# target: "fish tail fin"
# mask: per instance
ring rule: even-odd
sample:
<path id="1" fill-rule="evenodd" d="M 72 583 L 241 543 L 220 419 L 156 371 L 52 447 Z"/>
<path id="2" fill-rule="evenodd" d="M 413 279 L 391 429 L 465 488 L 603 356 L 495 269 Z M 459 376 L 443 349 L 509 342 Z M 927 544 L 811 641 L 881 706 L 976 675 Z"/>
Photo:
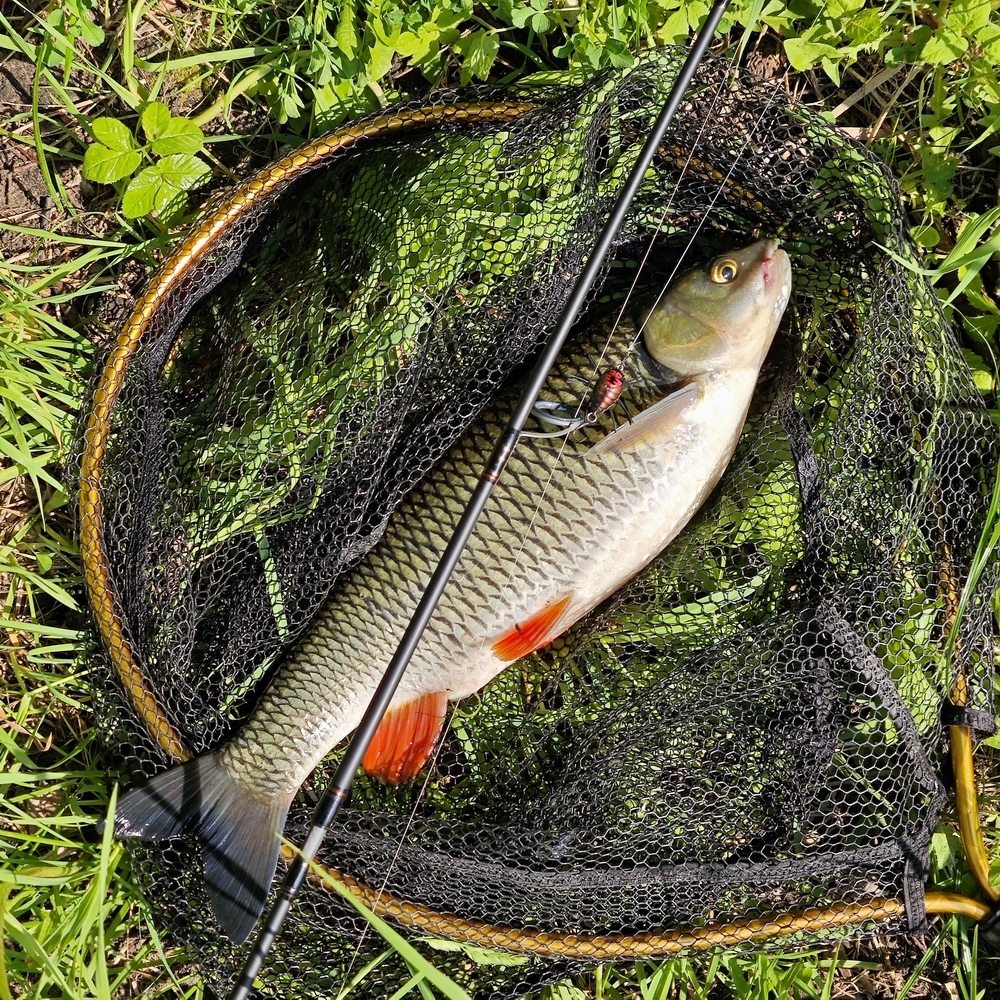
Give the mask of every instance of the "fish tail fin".
<path id="1" fill-rule="evenodd" d="M 217 754 L 208 754 L 167 770 L 124 796 L 117 806 L 114 831 L 120 839 L 134 838 L 145 841 L 160 841 L 189 830 L 198 833 L 204 844 L 204 871 L 213 910 L 222 927 L 233 942 L 239 944 L 248 937 L 263 910 L 277 864 L 280 838 L 291 799 L 263 800 L 254 797 L 234 779 Z"/>

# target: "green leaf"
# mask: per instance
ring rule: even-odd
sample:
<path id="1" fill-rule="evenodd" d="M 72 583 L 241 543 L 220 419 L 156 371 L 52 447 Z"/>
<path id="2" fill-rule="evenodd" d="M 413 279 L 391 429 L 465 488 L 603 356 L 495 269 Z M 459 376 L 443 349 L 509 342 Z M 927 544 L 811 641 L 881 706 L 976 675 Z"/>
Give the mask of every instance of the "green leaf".
<path id="1" fill-rule="evenodd" d="M 154 142 L 163 134 L 169 126 L 171 119 L 170 111 L 166 105 L 161 102 L 152 102 L 143 110 L 140 119 L 147 140 Z"/>
<path id="2" fill-rule="evenodd" d="M 345 0 L 341 6 L 339 21 L 335 30 L 334 37 L 340 51 L 349 59 L 353 59 L 356 55 L 358 42 L 356 27 L 356 5 L 355 0 Z"/>
<path id="3" fill-rule="evenodd" d="M 130 176 L 142 162 L 140 152 L 133 150 L 122 151 L 111 149 L 100 143 L 94 143 L 87 147 L 84 158 L 82 172 L 86 179 L 100 183 L 110 184 Z"/>
<path id="4" fill-rule="evenodd" d="M 180 153 L 167 156 L 160 160 L 157 166 L 164 182 L 179 191 L 191 190 L 207 182 L 211 177 L 212 170 L 201 158 L 189 153 Z"/>
<path id="5" fill-rule="evenodd" d="M 185 204 L 185 192 L 207 181 L 211 175 L 211 169 L 201 160 L 192 154 L 173 154 L 144 169 L 128 184 L 123 201 L 123 213 L 132 219 L 154 212 L 166 221 L 178 214 Z"/>
<path id="6" fill-rule="evenodd" d="M 831 80 L 839 87 L 841 83 L 839 64 L 839 58 L 822 58 L 821 65 L 824 71 Z"/>
<path id="7" fill-rule="evenodd" d="M 96 140 L 111 150 L 121 152 L 131 151 L 137 149 L 137 145 L 131 131 L 119 120 L 107 117 L 100 117 L 93 120 L 90 127 Z"/>
<path id="8" fill-rule="evenodd" d="M 973 35 L 976 31 L 989 25 L 992 5 L 991 0 L 954 0 L 947 8 L 947 25 L 956 32 L 965 35 Z"/>
<path id="9" fill-rule="evenodd" d="M 162 209 L 169 204 L 172 192 L 165 190 L 157 164 L 143 169 L 127 186 L 123 200 L 123 213 L 130 218 L 137 218 Z"/>
<path id="10" fill-rule="evenodd" d="M 968 47 L 968 40 L 947 29 L 938 29 L 920 50 L 920 59 L 931 64 L 947 64 L 960 58 Z"/>
<path id="11" fill-rule="evenodd" d="M 962 320 L 963 328 L 974 338 L 984 341 L 989 341 L 995 336 L 997 328 L 1000 323 L 1000 315 L 963 316 Z"/>
<path id="12" fill-rule="evenodd" d="M 325 86 L 333 77 L 342 65 L 342 61 L 320 40 L 315 40 L 311 47 L 309 61 L 306 72 L 309 78 L 316 87 Z"/>
<path id="13" fill-rule="evenodd" d="M 924 45 L 929 41 L 933 33 L 929 25 L 921 24 L 907 33 L 905 42 L 887 50 L 884 55 L 884 59 L 886 66 L 898 67 L 905 64 L 920 61 L 920 52 Z"/>
<path id="14" fill-rule="evenodd" d="M 526 4 L 515 6 L 512 3 L 510 14 L 510 23 L 517 28 L 524 28 L 530 19 L 534 16 L 535 12 L 531 6 Z"/>
<path id="15" fill-rule="evenodd" d="M 531 28 L 539 35 L 545 34 L 551 28 L 551 22 L 544 12 L 538 11 L 533 14 L 530 19 Z"/>
<path id="16" fill-rule="evenodd" d="M 164 130 L 152 143 L 152 149 L 157 155 L 166 156 L 173 154 L 195 154 L 203 149 L 205 136 L 200 127 L 192 121 L 183 117 L 171 117 Z"/>
<path id="17" fill-rule="evenodd" d="M 411 65 L 418 66 L 427 79 L 434 79 L 440 74 L 445 53 L 441 50 L 458 40 L 460 36 L 458 26 L 471 12 L 471 4 L 469 9 L 446 10 L 439 6 L 435 7 L 431 20 L 426 21 L 414 32 L 401 32 L 397 44 L 399 54 L 410 59 Z"/>
<path id="18" fill-rule="evenodd" d="M 980 31 L 977 35 L 977 40 L 982 47 L 985 59 L 992 64 L 1000 62 L 1000 27 L 991 24 Z"/>
<path id="19" fill-rule="evenodd" d="M 792 68 L 799 71 L 803 71 L 814 67 L 824 59 L 839 59 L 839 53 L 835 47 L 826 43 L 810 41 L 803 38 L 792 38 L 784 40 L 784 50 Z"/>
<path id="20" fill-rule="evenodd" d="M 993 391 L 995 380 L 992 370 L 978 353 L 967 348 L 962 348 L 962 353 L 971 371 L 974 383 L 979 391 L 985 394 Z"/>
<path id="21" fill-rule="evenodd" d="M 389 73 L 395 56 L 395 49 L 393 45 L 384 43 L 380 38 L 375 40 L 365 60 L 364 74 L 368 80 L 379 81 Z"/>
<path id="22" fill-rule="evenodd" d="M 81 37 L 91 46 L 101 45 L 105 38 L 105 31 L 90 18 L 90 5 L 79 0 L 62 0 L 61 4 L 47 14 L 45 20 L 56 30 L 63 33 L 71 40 Z M 64 51 L 72 47 L 65 44 L 65 39 L 52 36 L 51 40 L 57 49 Z"/>
<path id="23" fill-rule="evenodd" d="M 436 950 L 447 952 L 459 952 L 466 955 L 479 965 L 509 967 L 526 964 L 529 960 L 528 956 L 513 955 L 509 953 L 496 951 L 458 941 L 434 938 L 422 938 L 421 941 Z"/>
<path id="24" fill-rule="evenodd" d="M 875 46 L 882 38 L 887 37 L 889 33 L 882 15 L 878 11 L 869 9 L 862 11 L 848 20 L 845 26 L 846 33 L 853 42 L 860 46 Z"/>
<path id="25" fill-rule="evenodd" d="M 688 36 L 688 29 L 687 18 L 683 9 L 679 9 L 671 14 L 663 25 L 656 33 L 656 40 L 663 44 L 680 44 L 686 41 Z"/>
<path id="26" fill-rule="evenodd" d="M 284 19 L 287 32 L 287 45 L 291 48 L 308 48 L 314 38 L 309 20 L 301 15 L 293 14 Z"/>
<path id="27" fill-rule="evenodd" d="M 934 226 L 930 225 L 918 226 L 912 230 L 912 235 L 916 244 L 926 249 L 937 246 L 941 238 L 940 234 Z"/>
<path id="28" fill-rule="evenodd" d="M 454 49 L 463 56 L 460 80 L 462 85 L 468 84 L 473 75 L 484 81 L 489 77 L 490 71 L 499 52 L 499 39 L 493 32 L 479 30 L 455 42 Z"/>
<path id="29" fill-rule="evenodd" d="M 443 45 L 449 45 L 460 37 L 456 26 L 464 19 L 464 11 L 446 11 L 436 7 L 432 19 L 422 23 L 416 32 L 401 32 L 397 44 L 397 51 L 402 55 L 410 58 L 413 64 L 420 65 L 433 59 Z"/>
<path id="30" fill-rule="evenodd" d="M 397 43 L 400 35 L 400 28 L 398 24 L 387 27 L 382 19 L 370 16 L 369 23 L 374 39 L 369 52 L 365 59 L 365 76 L 370 80 L 381 80 L 390 70 L 395 56 Z"/>
<path id="31" fill-rule="evenodd" d="M 634 58 L 629 50 L 627 45 L 622 39 L 607 39 L 604 47 L 604 51 L 610 64 L 616 68 L 627 68 L 633 64 Z"/>
<path id="32" fill-rule="evenodd" d="M 830 0 L 824 6 L 824 14 L 832 20 L 839 21 L 853 13 L 860 10 L 864 7 L 865 0 Z"/>
<path id="33" fill-rule="evenodd" d="M 48 12 L 45 18 L 48 24 L 58 32 L 68 34 L 67 23 L 67 13 L 62 9 L 57 7 Z M 54 36 L 51 40 L 54 45 L 58 47 L 65 47 L 65 39 Z"/>
<path id="34" fill-rule="evenodd" d="M 83 18 L 78 23 L 80 35 L 92 48 L 103 44 L 106 36 L 104 30 L 98 25 L 88 18 Z"/>

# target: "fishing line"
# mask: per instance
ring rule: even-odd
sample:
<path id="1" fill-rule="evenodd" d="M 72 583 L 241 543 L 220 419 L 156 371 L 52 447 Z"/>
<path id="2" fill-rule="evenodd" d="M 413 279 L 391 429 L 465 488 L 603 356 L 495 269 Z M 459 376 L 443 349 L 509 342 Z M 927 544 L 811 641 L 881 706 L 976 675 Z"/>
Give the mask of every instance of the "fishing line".
<path id="1" fill-rule="evenodd" d="M 687 243 L 682 250 L 669 275 L 631 343 L 633 347 L 637 344 L 644 331 L 649 318 L 674 280 L 684 260 L 716 205 L 742 156 L 750 146 L 753 138 L 773 104 L 780 81 L 776 81 L 772 90 L 767 104 L 757 118 L 721 181 L 707 208 L 702 214 Z M 666 213 L 666 209 L 640 265 L 639 272 L 646 263 L 656 238 L 662 230 L 662 226 Z M 638 282 L 638 272 L 616 320 L 615 329 L 620 322 Z M 671 198 L 682 180 L 688 167 L 694 158 L 695 148 L 693 144 L 678 181 L 678 185 L 671 191 Z M 792 67 L 788 66 L 782 79 L 786 81 Z M 709 115 L 714 110 L 714 103 Z"/>
<path id="2" fill-rule="evenodd" d="M 668 97 L 590 255 L 525 390 L 480 479 L 477 486 L 376 689 L 340 765 L 316 809 L 310 833 L 289 869 L 230 996 L 231 1000 L 247 1000 L 266 957 L 279 932 L 328 829 L 347 798 L 350 787 L 409 662 L 493 488 L 502 473 L 547 376 L 604 265 L 608 253 L 668 127 L 671 122 L 728 6 L 728 0 L 716 0 L 673 84 Z"/>
<path id="3" fill-rule="evenodd" d="M 690 249 L 721 196 L 726 184 L 731 178 L 734 171 L 742 156 L 750 146 L 753 138 L 773 104 L 777 90 L 777 82 L 772 90 L 767 104 L 754 123 L 743 144 L 738 151 L 707 208 L 698 221 L 688 242 L 674 266 L 667 280 L 643 320 L 632 342 L 633 349 L 642 335 L 652 315 L 676 276 L 684 257 Z M 785 80 L 790 72 L 790 66 L 785 75 Z M 693 157 L 693 150 L 688 161 Z"/>
<path id="4" fill-rule="evenodd" d="M 677 193 L 698 148 L 720 100 L 721 88 L 716 85 L 712 103 L 700 126 L 689 148 L 687 157 L 676 182 L 671 189 L 652 236 L 649 241 L 621 307 L 606 340 L 605 346 L 597 360 L 593 372 L 595 378 L 599 376 L 603 362 L 635 291 L 643 271 L 647 265 L 656 240 L 662 231 L 667 216 L 672 208 Z M 677 262 L 661 292 L 661 296 L 675 276 L 678 268 L 693 244 L 697 230 L 682 250 Z M 738 68 L 739 52 L 738 49 L 729 62 L 726 78 Z M 586 400 L 582 399 L 574 415 L 579 415 Z M 714 198 L 705 215 L 715 206 Z M 638 340 L 638 335 L 633 341 L 633 346 Z"/>
<path id="5" fill-rule="evenodd" d="M 614 334 L 618 329 L 638 285 L 639 280 L 660 234 L 677 192 L 688 171 L 708 124 L 712 120 L 720 98 L 721 88 L 716 86 L 713 101 L 689 149 L 676 183 L 671 189 L 667 202 L 651 237 L 607 339 L 605 349 L 598 360 L 594 375 L 598 373 Z M 790 63 L 780 78 L 774 81 L 772 92 L 767 104 L 757 118 L 721 182 L 707 209 L 703 213 L 694 231 L 681 251 L 650 312 L 654 309 L 670 286 L 705 222 L 710 216 L 727 183 L 731 178 L 736 166 L 773 104 L 779 86 L 784 81 L 786 85 L 792 69 Z M 737 70 L 741 52 L 739 48 L 731 60 L 726 74 L 727 78 Z M 645 327 L 644 322 L 633 340 L 633 347 L 637 343 Z"/>
<path id="6" fill-rule="evenodd" d="M 444 743 L 443 735 L 450 730 L 457 708 L 457 704 L 453 704 L 442 730 L 442 736 L 438 740 L 424 769 L 424 779 L 420 791 L 416 797 L 396 846 L 395 852 L 387 867 L 381 883 L 376 889 L 375 904 L 377 905 L 386 891 L 388 884 L 399 858 L 403 845 L 415 819 L 417 811 L 426 793 Z M 361 932 L 345 973 L 345 979 L 349 979 L 357 961 L 362 947 L 371 928 L 370 924 L 366 922 Z"/>
<path id="7" fill-rule="evenodd" d="M 705 221 L 709 218 L 736 166 L 763 122 L 773 103 L 781 80 L 775 82 L 768 102 L 755 121 L 708 206 L 678 257 L 668 278 L 662 287 L 647 317 L 633 337 L 626 356 L 633 350 L 641 337 L 648 319 L 671 286 L 686 256 L 690 251 Z M 655 241 L 662 230 L 680 184 L 684 177 L 706 128 L 706 124 L 712 117 L 719 100 L 718 88 L 710 109 L 693 142 L 677 182 L 672 188 L 666 205 L 660 217 L 623 304 L 605 341 L 605 345 L 594 368 L 595 377 L 600 372 L 602 362 L 608 351 L 626 311 L 629 299 L 637 287 L 642 270 L 647 264 Z M 512 566 L 492 608 L 494 616 L 511 590 L 516 575 L 521 568 L 526 544 L 569 443 L 569 435 L 576 432 L 577 428 L 570 428 L 566 431 L 557 431 L 547 435 L 535 434 L 535 438 L 563 436 L 563 440 L 534 506 L 526 531 L 521 535 Z M 578 417 L 587 400 L 581 397 L 574 415 Z M 484 635 L 477 652 L 482 653 L 488 641 Z M 730 72 L 736 67 L 735 62 L 730 62 Z"/>

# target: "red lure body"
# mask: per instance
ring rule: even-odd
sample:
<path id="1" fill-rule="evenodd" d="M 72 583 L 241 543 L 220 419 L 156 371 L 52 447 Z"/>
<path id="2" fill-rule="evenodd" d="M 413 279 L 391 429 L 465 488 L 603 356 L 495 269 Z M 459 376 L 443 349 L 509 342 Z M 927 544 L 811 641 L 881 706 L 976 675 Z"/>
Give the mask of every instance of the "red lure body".
<path id="1" fill-rule="evenodd" d="M 618 368 L 611 368 L 601 374 L 594 386 L 588 401 L 586 416 L 588 422 L 594 421 L 598 415 L 610 409 L 619 399 L 624 389 L 625 383 L 625 377 L 623 371 Z"/>

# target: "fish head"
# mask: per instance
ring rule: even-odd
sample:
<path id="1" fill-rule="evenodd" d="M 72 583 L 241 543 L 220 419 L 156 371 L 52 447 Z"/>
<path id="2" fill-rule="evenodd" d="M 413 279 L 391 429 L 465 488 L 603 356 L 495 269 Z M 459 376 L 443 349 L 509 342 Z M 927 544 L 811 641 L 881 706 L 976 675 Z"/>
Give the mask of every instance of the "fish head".
<path id="1" fill-rule="evenodd" d="M 708 371 L 741 367 L 759 368 L 769 348 L 788 302 L 791 290 L 791 268 L 788 256 L 773 239 L 764 239 L 715 258 L 703 267 L 690 271 L 673 284 L 645 319 L 644 330 L 646 349 L 655 361 L 684 377 L 692 377 Z"/>

